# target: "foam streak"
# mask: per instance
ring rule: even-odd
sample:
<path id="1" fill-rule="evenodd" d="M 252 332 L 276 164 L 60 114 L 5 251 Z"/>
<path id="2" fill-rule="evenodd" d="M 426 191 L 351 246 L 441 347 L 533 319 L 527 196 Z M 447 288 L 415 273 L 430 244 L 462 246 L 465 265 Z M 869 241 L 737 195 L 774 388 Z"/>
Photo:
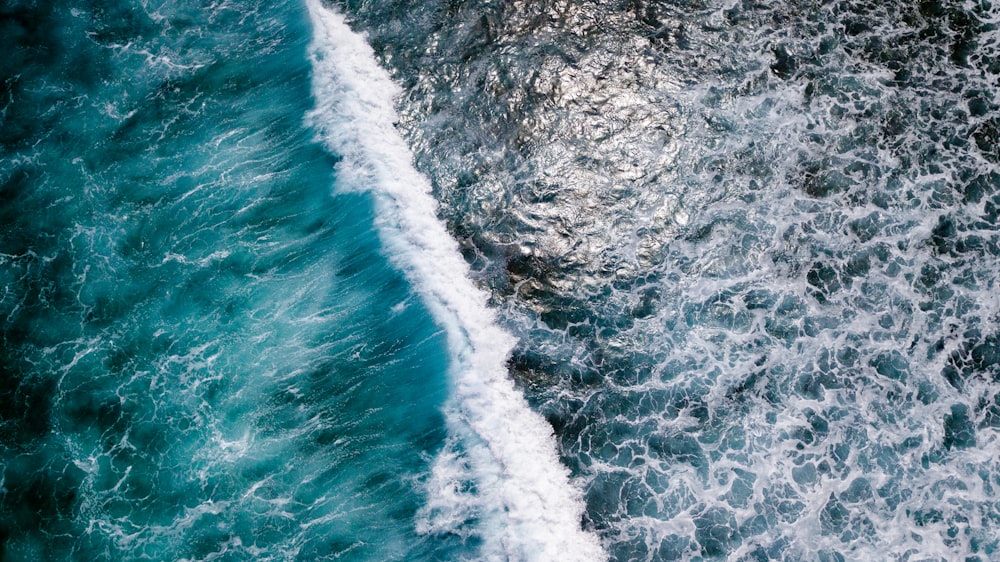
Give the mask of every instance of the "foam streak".
<path id="1" fill-rule="evenodd" d="M 458 515 L 472 510 L 484 542 L 480 557 L 492 560 L 606 560 L 597 538 L 579 528 L 584 505 L 579 490 L 570 484 L 567 469 L 558 462 L 551 428 L 529 407 L 508 376 L 505 366 L 514 339 L 496 325 L 492 311 L 487 306 L 487 296 L 473 285 L 457 246 L 437 217 L 437 205 L 428 180 L 413 168 L 411 151 L 393 126 L 396 117 L 393 100 L 400 90 L 379 65 L 364 38 L 350 30 L 343 16 L 324 7 L 320 0 L 306 0 L 315 31 L 310 51 L 313 67 L 313 91 L 316 107 L 308 118 L 329 150 L 344 158 L 338 165 L 338 186 L 371 192 L 377 209 L 376 226 L 390 258 L 407 275 L 438 322 L 446 329 L 451 356 L 452 395 L 445 412 L 452 443 L 436 462 L 427 500 L 432 512 L 418 528 L 427 532 L 444 531 L 466 519 Z M 473 479 L 476 491 L 461 493 L 457 481 L 463 473 Z"/>

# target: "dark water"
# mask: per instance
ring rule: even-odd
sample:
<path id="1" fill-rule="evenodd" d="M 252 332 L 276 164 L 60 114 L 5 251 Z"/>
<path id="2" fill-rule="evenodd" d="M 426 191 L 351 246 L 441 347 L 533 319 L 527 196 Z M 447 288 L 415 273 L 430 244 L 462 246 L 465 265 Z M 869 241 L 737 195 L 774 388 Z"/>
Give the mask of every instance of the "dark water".
<path id="1" fill-rule="evenodd" d="M 999 11 L 992 2 L 557 2 L 350 3 L 345 5 L 405 90 L 400 126 L 416 152 L 417 167 L 431 177 L 446 220 L 511 331 L 521 339 L 509 367 L 557 432 L 563 459 L 586 490 L 587 518 L 615 560 L 984 560 L 996 558 L 1000 534 L 997 451 L 1000 302 L 997 297 L 1000 200 Z"/>

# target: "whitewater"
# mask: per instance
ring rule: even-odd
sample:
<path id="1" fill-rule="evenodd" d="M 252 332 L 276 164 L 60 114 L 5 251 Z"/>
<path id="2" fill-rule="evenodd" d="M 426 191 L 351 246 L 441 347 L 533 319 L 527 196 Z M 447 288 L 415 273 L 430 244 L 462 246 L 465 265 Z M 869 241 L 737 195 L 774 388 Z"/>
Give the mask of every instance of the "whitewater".
<path id="1" fill-rule="evenodd" d="M 429 180 L 413 168 L 410 150 L 393 126 L 397 119 L 393 100 L 401 92 L 377 62 L 365 38 L 351 31 L 341 14 L 324 7 L 320 0 L 307 0 L 315 31 L 311 52 L 316 109 L 308 118 L 332 152 L 342 158 L 336 167 L 341 187 L 371 192 L 377 205 L 375 223 L 392 261 L 405 272 L 447 334 L 451 357 L 452 394 L 445 409 L 452 443 L 436 460 L 428 487 L 429 498 L 422 528 L 429 533 L 456 532 L 472 510 L 482 518 L 486 528 L 479 530 L 485 543 L 481 557 L 488 560 L 606 560 L 596 537 L 580 529 L 583 507 L 580 491 L 568 482 L 568 471 L 557 459 L 552 431 L 540 415 L 531 411 L 505 369 L 514 341 L 510 335 L 498 327 L 484 293 L 470 282 L 468 266 L 439 219 Z M 475 494 L 461 493 L 458 487 L 470 477 L 476 484 Z"/>

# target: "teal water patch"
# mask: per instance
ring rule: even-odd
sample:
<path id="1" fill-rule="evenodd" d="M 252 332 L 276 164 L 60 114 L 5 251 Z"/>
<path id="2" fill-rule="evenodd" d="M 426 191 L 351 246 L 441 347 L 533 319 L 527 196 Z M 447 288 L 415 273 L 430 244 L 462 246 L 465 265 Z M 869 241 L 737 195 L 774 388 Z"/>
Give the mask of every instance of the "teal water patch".
<path id="1" fill-rule="evenodd" d="M 383 560 L 444 556 L 463 545 L 419 536 L 412 520 L 423 502 L 421 481 L 445 436 L 440 409 L 447 393 L 445 340 L 403 277 L 382 256 L 370 199 L 362 194 L 331 195 L 333 157 L 316 145 L 302 118 L 311 105 L 306 49 L 311 34 L 303 6 L 214 1 L 198 5 L 98 2 L 82 6 L 15 4 L 4 7 L 0 25 L 13 46 L 0 59 L 3 84 L 0 129 L 0 370 L 0 559 Z"/>

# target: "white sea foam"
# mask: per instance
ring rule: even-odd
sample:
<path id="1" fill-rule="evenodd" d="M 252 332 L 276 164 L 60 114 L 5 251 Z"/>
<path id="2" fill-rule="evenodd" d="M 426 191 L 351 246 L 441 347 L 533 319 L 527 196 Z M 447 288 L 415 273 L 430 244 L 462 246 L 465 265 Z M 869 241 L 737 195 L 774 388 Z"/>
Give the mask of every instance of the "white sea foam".
<path id="1" fill-rule="evenodd" d="M 344 158 L 338 165 L 338 187 L 371 192 L 377 207 L 376 225 L 386 250 L 423 297 L 433 316 L 446 329 L 451 353 L 452 396 L 445 410 L 451 442 L 435 463 L 428 489 L 430 497 L 417 528 L 427 532 L 453 531 L 473 516 L 480 522 L 476 533 L 484 540 L 480 558 L 492 560 L 600 560 L 607 559 L 595 536 L 582 530 L 580 523 L 584 507 L 580 491 L 570 483 L 567 469 L 558 462 L 551 429 L 539 415 L 533 413 L 506 373 L 505 363 L 514 339 L 496 325 L 485 294 L 473 286 L 458 248 L 437 217 L 437 205 L 428 180 L 414 169 L 410 150 L 394 128 L 396 117 L 393 100 L 399 89 L 377 62 L 369 45 L 348 27 L 343 16 L 323 6 L 320 0 L 306 0 L 315 31 L 310 51 L 313 67 L 313 91 L 316 107 L 308 118 L 330 150 Z M 471 479 L 472 487 L 461 483 Z"/>

